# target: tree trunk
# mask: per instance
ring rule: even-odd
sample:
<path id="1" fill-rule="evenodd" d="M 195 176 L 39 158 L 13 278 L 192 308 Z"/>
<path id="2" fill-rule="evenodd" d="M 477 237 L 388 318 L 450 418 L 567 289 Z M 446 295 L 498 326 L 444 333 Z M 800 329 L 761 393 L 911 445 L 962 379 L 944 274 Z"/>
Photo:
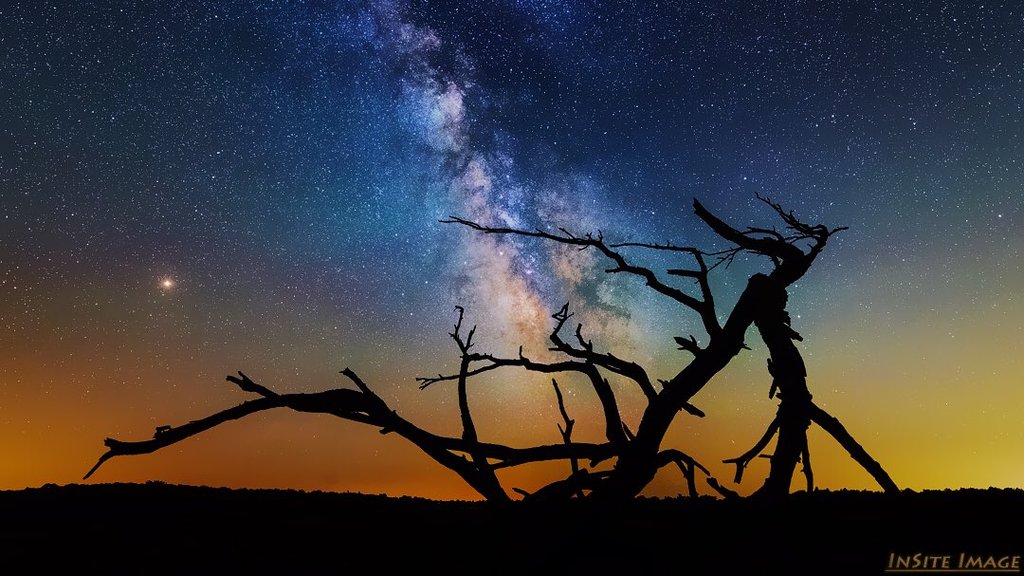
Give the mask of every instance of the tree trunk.
<path id="1" fill-rule="evenodd" d="M 656 457 L 664 437 L 675 416 L 744 346 L 745 332 L 765 308 L 769 307 L 778 282 L 761 273 L 752 276 L 722 330 L 713 336 L 707 348 L 700 352 L 695 359 L 670 381 L 665 384 L 665 388 L 648 407 L 643 416 L 634 441 L 620 457 L 610 478 L 593 492 L 596 499 L 617 499 L 635 497 L 653 478 L 658 469 Z"/>
<path id="2" fill-rule="evenodd" d="M 769 351 L 768 369 L 773 378 L 770 395 L 774 395 L 777 389 L 781 401 L 778 412 L 779 433 L 775 451 L 771 459 L 770 471 L 764 485 L 754 494 L 758 496 L 777 497 L 789 494 L 791 481 L 796 465 L 807 451 L 807 430 L 810 424 L 811 396 L 806 385 L 806 368 L 794 341 L 802 338 L 790 327 L 790 318 L 785 309 L 788 296 L 784 287 L 770 280 L 765 290 L 764 307 L 760 310 L 755 324 Z M 809 471 L 809 463 L 805 462 L 805 472 Z"/>

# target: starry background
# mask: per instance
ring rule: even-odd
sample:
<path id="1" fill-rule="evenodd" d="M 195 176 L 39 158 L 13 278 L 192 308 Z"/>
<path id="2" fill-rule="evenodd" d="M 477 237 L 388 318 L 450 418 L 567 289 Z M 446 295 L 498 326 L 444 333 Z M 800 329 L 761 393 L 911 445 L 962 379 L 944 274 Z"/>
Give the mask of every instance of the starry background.
<path id="1" fill-rule="evenodd" d="M 667 2 L 382 0 L 359 2 L 12 3 L 0 9 L 0 449 L 0 489 L 77 481 L 99 455 L 103 437 L 145 438 L 159 425 L 184 423 L 247 398 L 222 379 L 239 368 L 278 391 L 322 390 L 342 383 L 337 371 L 350 366 L 405 416 L 438 433 L 457 432 L 455 394 L 441 384 L 420 392 L 412 378 L 456 369 L 456 350 L 448 338 L 455 304 L 464 305 L 486 352 L 543 356 L 551 313 L 568 300 L 597 345 L 638 361 L 667 379 L 687 360 L 670 336 L 701 333 L 696 318 L 626 278 L 609 277 L 594 256 L 521 239 L 485 237 L 437 221 L 451 213 L 494 224 L 604 232 L 610 240 L 674 242 L 712 249 L 722 247 L 690 212 L 694 197 L 737 226 L 778 224 L 754 193 L 767 194 L 808 221 L 847 226 L 790 295 L 814 394 L 906 488 L 1019 486 L 1024 475 L 1022 287 L 1024 15 L 1017 4 L 934 2 Z M 462 498 L 474 493 L 401 440 L 338 419 L 281 412 L 251 416 L 151 456 L 114 460 L 97 475 L 100 482 L 157 480 L 230 486 L 315 488 Z M 718 463 L 751 447 L 773 415 L 763 349 L 752 332 L 751 345 L 695 399 L 708 418 L 679 417 L 665 444 L 690 452 L 727 480 L 732 471 Z M 548 381 L 508 372 L 476 383 L 471 398 L 482 437 L 521 444 L 559 442 L 555 400 Z M 812 434 L 817 480 L 824 487 L 872 488 L 871 480 L 820 434 Z M 568 407 L 582 440 L 599 434 L 598 403 L 583 383 L 566 379 Z M 720 313 L 727 312 L 749 274 L 767 265 L 751 258 L 715 272 Z M 508 483 L 530 489 L 564 471 L 561 463 L 507 472 Z M 639 392 L 615 381 L 627 422 L 635 427 L 643 406 Z M 679 494 L 682 480 L 666 471 L 648 488 L 651 494 Z M 630 257 L 660 270 L 681 262 L 632 251 Z M 740 492 L 755 488 L 767 465 L 755 465 Z"/>

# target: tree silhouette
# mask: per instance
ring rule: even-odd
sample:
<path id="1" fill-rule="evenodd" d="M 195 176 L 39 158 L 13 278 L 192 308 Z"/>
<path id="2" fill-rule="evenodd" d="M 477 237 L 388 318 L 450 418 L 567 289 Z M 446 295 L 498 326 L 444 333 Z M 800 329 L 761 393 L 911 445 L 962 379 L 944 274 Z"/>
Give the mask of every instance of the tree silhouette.
<path id="1" fill-rule="evenodd" d="M 466 330 L 461 306 L 451 336 L 460 353 L 458 373 L 417 378 L 421 389 L 442 382 L 456 383 L 462 432 L 458 438 L 434 434 L 403 418 L 349 368 L 340 372 L 356 386 L 313 393 L 279 394 L 239 373 L 226 379 L 258 398 L 180 426 L 159 428 L 151 439 L 139 441 L 104 440 L 107 450 L 84 478 L 88 478 L 106 461 L 116 456 L 148 454 L 229 421 L 268 409 L 284 407 L 303 412 L 320 413 L 370 425 L 409 440 L 437 462 L 455 472 L 487 500 L 506 501 L 512 499 L 497 477 L 496 470 L 543 461 L 569 461 L 571 474 L 530 493 L 514 489 L 527 500 L 540 501 L 584 497 L 600 500 L 627 499 L 640 493 L 660 468 L 674 463 L 684 475 L 690 495 L 695 495 L 698 472 L 704 475 L 709 486 L 727 498 L 737 495 L 712 477 L 707 468 L 680 450 L 662 447 L 664 436 L 680 410 L 701 418 L 705 414 L 689 401 L 744 348 L 747 329 L 753 324 L 769 350 L 768 371 L 772 379 L 768 398 L 780 398 L 777 414 L 760 440 L 746 453 L 725 461 L 736 465 L 735 482 L 740 482 L 746 466 L 778 436 L 767 479 L 753 495 L 772 498 L 788 494 L 797 463 L 801 463 L 808 490 L 814 489 L 807 430 L 813 422 L 830 434 L 888 492 L 898 491 L 894 482 L 834 417 L 815 404 L 808 389 L 804 362 L 794 341 L 803 340 L 792 327 L 787 309 L 787 288 L 803 276 L 834 233 L 846 229 L 806 224 L 776 203 L 758 195 L 783 221 L 785 228 L 733 228 L 694 200 L 694 214 L 732 247 L 711 254 L 695 247 L 641 243 L 608 243 L 601 234 L 579 236 L 561 227 L 557 232 L 496 227 L 454 217 L 441 222 L 464 226 L 483 234 L 516 235 L 596 251 L 613 264 L 607 273 L 637 276 L 650 288 L 696 313 L 706 333 L 706 346 L 693 336 L 674 338 L 679 346 L 693 357 L 672 379 L 655 384 L 641 365 L 596 348 L 578 323 L 572 336 L 564 336 L 563 330 L 572 316 L 568 303 L 553 315 L 554 325 L 548 337 L 559 360 L 544 363 L 525 356 L 521 346 L 516 357 L 501 357 L 474 350 L 475 327 Z M 516 447 L 479 440 L 470 408 L 467 391 L 472 377 L 507 367 L 548 374 L 579 373 L 590 382 L 601 405 L 604 422 L 604 442 L 573 442 L 574 419 L 569 418 L 557 380 L 551 379 L 561 416 L 561 444 Z M 723 325 L 720 321 L 708 276 L 719 267 L 725 268 L 742 252 L 763 256 L 770 262 L 770 271 L 753 274 Z M 665 282 L 651 269 L 633 264 L 623 255 L 626 248 L 676 252 L 693 261 L 688 268 L 666 270 L 668 275 L 692 280 L 697 285 L 698 297 Z M 604 374 L 616 374 L 634 383 L 646 398 L 647 404 L 635 433 L 622 421 L 615 394 Z M 600 464 L 614 459 L 614 466 L 599 470 Z"/>

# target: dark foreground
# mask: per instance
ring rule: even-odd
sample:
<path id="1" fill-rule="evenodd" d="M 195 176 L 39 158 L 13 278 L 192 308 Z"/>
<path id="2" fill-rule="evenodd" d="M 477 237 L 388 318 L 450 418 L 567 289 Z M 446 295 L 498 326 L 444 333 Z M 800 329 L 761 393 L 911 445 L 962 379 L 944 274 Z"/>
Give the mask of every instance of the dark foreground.
<path id="1" fill-rule="evenodd" d="M 961 554 L 999 558 L 1024 554 L 1024 533 L 1019 527 L 1024 505 L 1024 490 L 967 490 L 890 495 L 856 492 L 820 492 L 794 495 L 784 502 L 646 499 L 611 508 L 580 502 L 558 507 L 500 509 L 481 503 L 443 502 L 349 494 L 198 488 L 151 483 L 144 485 L 53 486 L 16 492 L 0 492 L 0 571 L 9 574 L 424 574 L 428 573 L 517 574 L 872 574 L 885 574 L 891 554 L 945 556 L 955 569 Z"/>

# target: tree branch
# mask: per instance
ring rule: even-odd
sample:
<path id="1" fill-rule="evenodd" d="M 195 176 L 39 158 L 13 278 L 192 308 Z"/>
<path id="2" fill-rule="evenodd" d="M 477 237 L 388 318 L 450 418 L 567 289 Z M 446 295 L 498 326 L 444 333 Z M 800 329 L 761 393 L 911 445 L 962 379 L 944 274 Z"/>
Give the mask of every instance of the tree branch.
<path id="1" fill-rule="evenodd" d="M 568 414 L 565 407 L 564 399 L 556 380 L 552 378 L 552 383 L 556 396 L 559 411 L 564 423 L 564 427 L 558 424 L 558 428 L 565 444 L 571 444 L 571 437 L 575 421 L 569 418 Z M 576 461 L 574 458 L 572 461 L 575 473 Z"/>
<path id="2" fill-rule="evenodd" d="M 679 350 L 684 350 L 689 352 L 695 357 L 699 355 L 703 352 L 703 348 L 701 348 L 693 335 L 691 335 L 687 338 L 679 337 L 674 337 L 674 341 L 679 345 Z"/>
<path id="3" fill-rule="evenodd" d="M 287 407 L 298 411 L 331 413 L 343 418 L 367 423 L 371 419 L 368 415 L 370 408 L 362 394 L 353 390 L 339 389 L 312 394 L 296 394 L 274 395 L 248 401 L 236 406 L 180 426 L 166 429 L 148 440 L 129 442 L 108 438 L 103 442 L 108 449 L 83 478 L 88 479 L 105 462 L 111 458 L 119 456 L 148 454 L 186 439 L 229 421 L 238 419 L 260 411 L 281 407 Z"/>
<path id="4" fill-rule="evenodd" d="M 603 379 L 594 364 L 603 360 L 602 356 L 592 352 L 578 354 L 585 361 L 579 362 L 570 360 L 550 363 L 536 362 L 525 356 L 520 348 L 518 358 L 504 358 L 482 353 L 470 353 L 463 352 L 459 374 L 445 375 L 440 374 L 435 377 L 417 377 L 421 390 L 438 382 L 451 381 L 463 382 L 469 378 L 503 367 L 520 367 L 532 372 L 545 373 L 578 372 L 588 377 L 600 401 L 605 418 L 605 428 L 606 436 L 610 442 L 626 442 L 622 429 L 621 418 L 614 393 L 607 380 Z M 561 342 L 557 334 L 569 315 L 566 304 L 560 311 L 553 316 L 557 321 L 551 339 Z M 647 374 L 638 367 L 638 376 L 645 378 Z M 483 363 L 478 368 L 470 368 L 473 363 Z M 460 310 L 460 324 L 462 314 Z"/>
<path id="5" fill-rule="evenodd" d="M 568 312 L 568 303 L 552 316 L 557 321 L 555 330 L 550 334 L 550 339 L 555 346 L 551 350 L 561 352 L 571 357 L 582 359 L 589 363 L 606 369 L 612 372 L 628 378 L 635 381 L 650 402 L 657 396 L 657 394 L 646 371 L 639 364 L 619 358 L 610 353 L 600 353 L 594 351 L 593 343 L 582 336 L 582 324 L 578 324 L 575 333 L 576 338 L 581 347 L 577 348 L 566 342 L 560 337 L 560 329 L 572 314 Z"/>
<path id="6" fill-rule="evenodd" d="M 736 473 L 734 479 L 734 483 L 740 483 L 746 466 L 756 457 L 762 452 L 774 436 L 779 431 L 780 423 L 777 415 L 772 421 L 767 430 L 755 445 L 745 453 L 738 457 L 724 460 L 723 463 L 732 463 L 736 465 Z"/>
<path id="7" fill-rule="evenodd" d="M 848 452 L 850 456 L 870 474 L 886 493 L 895 493 L 899 491 L 898 487 L 881 465 L 869 455 L 863 447 L 852 437 L 839 420 L 829 414 L 812 402 L 810 416 L 812 421 L 820 426 L 834 438 L 838 441 L 841 446 Z"/>
<path id="8" fill-rule="evenodd" d="M 798 247 L 776 238 L 756 238 L 741 232 L 730 226 L 716 216 L 710 213 L 700 202 L 695 199 L 693 205 L 696 215 L 700 218 L 720 236 L 725 239 L 743 249 L 752 252 L 783 260 L 790 259 L 801 259 L 806 256 Z"/>
<path id="9" fill-rule="evenodd" d="M 586 490 L 591 490 L 599 483 L 610 475 L 611 471 L 592 472 L 582 468 L 580 471 L 571 475 L 567 478 L 553 482 L 530 494 L 525 495 L 524 501 L 533 504 L 562 501 L 582 493 Z"/>
<path id="10" fill-rule="evenodd" d="M 227 376 L 225 380 L 237 384 L 241 390 L 258 394 L 265 397 L 273 397 L 278 395 L 278 394 L 254 382 L 246 375 L 242 372 L 238 371 L 238 377 L 231 375 Z"/>
<path id="11" fill-rule="evenodd" d="M 153 438 L 139 441 L 125 441 L 109 438 L 104 441 L 107 450 L 84 477 L 89 478 L 106 462 L 114 457 L 149 454 L 201 433 L 224 423 L 266 410 L 283 407 L 302 412 L 328 414 L 344 419 L 380 427 L 382 433 L 393 432 L 407 439 L 439 463 L 454 471 L 487 498 L 499 500 L 508 499 L 502 490 L 499 494 L 491 483 L 493 469 L 549 460 L 581 459 L 602 460 L 619 455 L 620 448 L 611 443 L 601 444 L 581 443 L 545 445 L 522 448 L 435 435 L 416 426 L 398 415 L 353 372 L 347 369 L 342 372 L 358 386 L 359 390 L 337 389 L 314 393 L 277 394 L 249 380 L 247 386 L 263 396 L 180 426 L 163 428 Z M 469 461 L 459 453 L 472 456 L 477 462 Z M 489 459 L 498 460 L 496 464 L 488 464 Z M 232 381 L 246 379 L 232 376 Z"/>
<path id="12" fill-rule="evenodd" d="M 713 477 L 708 476 L 707 481 L 708 485 L 718 492 L 724 499 L 735 499 L 740 498 L 740 495 L 736 492 L 722 485 Z"/>
<path id="13" fill-rule="evenodd" d="M 801 454 L 802 467 L 802 471 L 806 479 L 807 487 L 807 492 L 809 493 L 814 491 L 814 482 L 813 471 L 811 465 L 809 445 L 805 434 L 804 439 L 804 443 Z"/>
<path id="14" fill-rule="evenodd" d="M 532 231 L 512 228 L 487 226 L 479 223 L 453 216 L 439 222 L 459 224 L 486 234 L 515 235 L 544 239 L 567 245 L 577 246 L 582 249 L 593 248 L 615 263 L 615 268 L 606 269 L 608 273 L 626 273 L 643 278 L 647 286 L 697 312 L 702 319 L 709 334 L 713 334 L 719 329 L 718 322 L 713 309 L 710 309 L 707 303 L 663 283 L 651 269 L 631 264 L 618 252 L 605 242 L 602 235 L 595 237 L 589 234 L 585 236 L 576 236 L 564 229 L 560 229 L 561 236 L 537 229 Z"/>
<path id="15" fill-rule="evenodd" d="M 569 417 L 565 407 L 563 396 L 556 380 L 552 378 L 552 383 L 555 393 L 560 414 L 563 420 L 564 426 L 558 424 L 558 428 L 564 444 L 571 445 L 572 441 L 571 437 L 575 422 Z M 570 458 L 570 464 L 572 476 L 580 473 L 579 460 L 575 458 Z M 584 495 L 581 490 L 576 496 L 581 497 Z"/>

